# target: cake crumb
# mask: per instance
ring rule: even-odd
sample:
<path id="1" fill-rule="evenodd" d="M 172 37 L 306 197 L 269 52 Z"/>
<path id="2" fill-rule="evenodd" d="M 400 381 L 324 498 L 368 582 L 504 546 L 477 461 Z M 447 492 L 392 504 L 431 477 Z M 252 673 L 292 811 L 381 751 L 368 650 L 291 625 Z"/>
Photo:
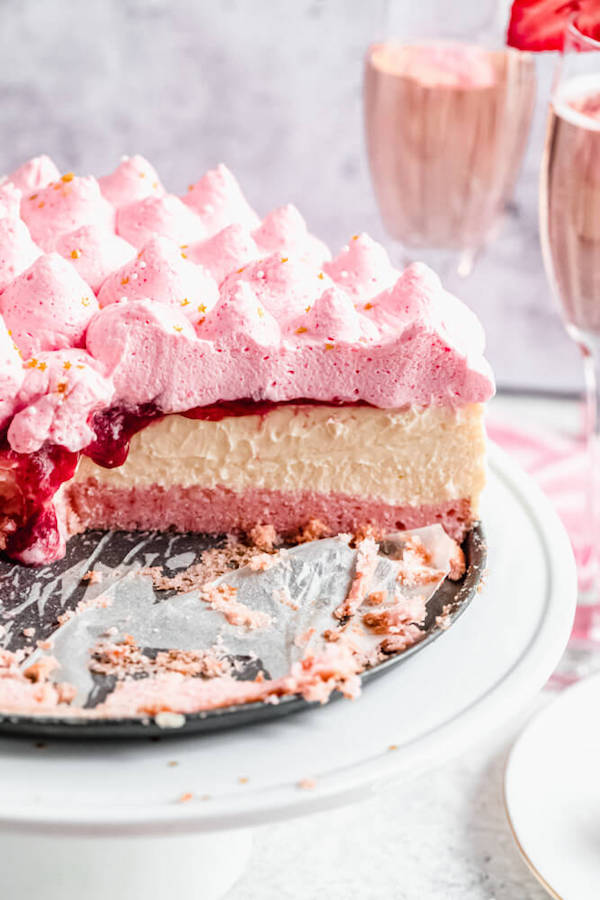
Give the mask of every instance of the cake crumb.
<path id="1" fill-rule="evenodd" d="M 304 790 L 314 790 L 318 784 L 314 778 L 306 777 L 299 780 L 297 784 L 297 788 Z"/>
<path id="2" fill-rule="evenodd" d="M 186 792 L 182 794 L 181 794 L 177 800 L 176 802 L 179 803 L 186 803 L 192 800 L 193 796 L 193 792 Z"/>
<path id="3" fill-rule="evenodd" d="M 266 552 L 272 552 L 280 541 L 277 533 L 273 525 L 267 524 L 256 524 L 248 533 L 248 538 L 255 547 Z"/>
<path id="4" fill-rule="evenodd" d="M 292 536 L 292 542 L 296 544 L 300 544 L 321 539 L 330 535 L 330 530 L 328 526 L 318 519 L 312 518 Z"/>
<path id="5" fill-rule="evenodd" d="M 97 584 L 102 582 L 103 578 L 103 573 L 97 570 L 90 570 L 82 576 L 81 580 L 90 584 Z"/>
<path id="6" fill-rule="evenodd" d="M 387 751 L 394 751 L 398 750 L 398 745 L 396 744 L 390 744 L 387 749 L 389 750 Z"/>
<path id="7" fill-rule="evenodd" d="M 238 778 L 238 782 L 240 785 L 244 785 L 248 783 L 249 782 L 249 778 L 245 776 L 241 776 L 239 777 Z"/>
<path id="8" fill-rule="evenodd" d="M 170 767 L 175 767 L 179 765 L 179 764 L 177 761 L 173 760 L 169 761 L 168 760 L 167 766 Z"/>

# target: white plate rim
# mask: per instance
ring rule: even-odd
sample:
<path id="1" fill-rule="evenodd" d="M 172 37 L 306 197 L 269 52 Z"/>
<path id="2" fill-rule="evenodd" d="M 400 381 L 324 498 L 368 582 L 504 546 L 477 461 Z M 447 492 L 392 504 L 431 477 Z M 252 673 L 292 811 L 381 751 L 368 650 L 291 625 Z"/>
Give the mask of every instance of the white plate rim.
<path id="1" fill-rule="evenodd" d="M 383 751 L 375 756 L 317 777 L 317 789 L 300 791 L 294 783 L 283 783 L 262 791 L 256 790 L 204 804 L 180 804 L 67 811 L 59 806 L 38 808 L 35 813 L 15 807 L 0 810 L 0 830 L 87 835 L 116 834 L 141 835 L 191 833 L 250 827 L 335 807 L 364 798 L 380 783 L 402 778 L 403 774 L 421 772 L 455 756 L 480 734 L 489 733 L 526 705 L 545 683 L 562 655 L 572 627 L 576 598 L 576 569 L 569 538 L 550 502 L 535 483 L 507 453 L 489 442 L 489 462 L 496 475 L 517 497 L 531 518 L 543 547 L 549 575 L 549 588 L 541 627 L 526 649 L 500 680 L 452 719 L 413 740 L 398 751 Z M 203 740 L 200 734 L 187 740 Z"/>
<path id="2" fill-rule="evenodd" d="M 514 772 L 519 763 L 519 757 L 525 743 L 531 740 L 537 729 L 548 718 L 552 718 L 562 706 L 570 704 L 574 695 L 594 691 L 600 684 L 600 671 L 568 687 L 541 709 L 531 718 L 514 743 L 508 755 L 504 771 L 503 786 L 503 799 L 506 818 L 516 846 L 521 856 L 533 875 L 550 895 L 557 900 L 563 900 L 563 896 L 558 891 L 547 879 L 544 873 L 544 862 L 537 859 L 528 849 L 528 840 L 519 827 L 518 818 L 512 801 Z"/>

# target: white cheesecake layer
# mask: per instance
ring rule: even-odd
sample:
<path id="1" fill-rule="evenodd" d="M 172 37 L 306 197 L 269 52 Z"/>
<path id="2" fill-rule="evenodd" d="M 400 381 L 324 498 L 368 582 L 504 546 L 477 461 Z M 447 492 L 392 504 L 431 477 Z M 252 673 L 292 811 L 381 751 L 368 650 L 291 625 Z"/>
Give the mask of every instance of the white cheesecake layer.
<path id="1" fill-rule="evenodd" d="M 474 512 L 485 480 L 483 404 L 470 404 L 458 409 L 435 406 L 403 410 L 385 410 L 367 406 L 337 407 L 302 405 L 279 406 L 265 415 L 230 416 L 216 422 L 190 419 L 175 414 L 153 423 L 133 437 L 128 458 L 121 467 L 106 470 L 83 456 L 74 480 L 78 482 L 93 479 L 112 488 L 146 487 L 150 485 L 213 488 L 221 485 L 239 493 L 254 487 L 278 491 L 312 491 L 370 497 L 391 504 L 427 504 L 461 498 L 470 498 Z"/>

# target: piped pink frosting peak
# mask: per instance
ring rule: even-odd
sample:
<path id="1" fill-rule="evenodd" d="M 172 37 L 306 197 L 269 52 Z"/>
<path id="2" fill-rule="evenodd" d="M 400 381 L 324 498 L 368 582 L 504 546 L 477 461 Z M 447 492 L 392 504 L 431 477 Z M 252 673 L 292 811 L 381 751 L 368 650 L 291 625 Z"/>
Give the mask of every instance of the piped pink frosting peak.
<path id="1" fill-rule="evenodd" d="M 28 226 L 34 241 L 47 252 L 54 250 L 59 237 L 85 225 L 95 225 L 114 232 L 115 210 L 102 195 L 97 181 L 93 176 L 75 177 L 69 173 L 58 180 L 23 197 L 21 204 L 21 216 Z"/>
<path id="2" fill-rule="evenodd" d="M 281 253 L 292 253 L 317 266 L 322 266 L 324 262 L 331 259 L 331 253 L 325 244 L 317 238 L 309 233 L 305 220 L 295 206 L 289 204 L 274 210 L 266 216 L 259 228 L 255 230 L 253 236 L 260 249 L 267 255 L 277 251 Z"/>
<path id="3" fill-rule="evenodd" d="M 96 225 L 87 225 L 60 237 L 56 244 L 56 251 L 68 261 L 96 293 L 109 275 L 136 256 L 136 248 L 114 233 Z"/>
<path id="4" fill-rule="evenodd" d="M 193 262 L 203 266 L 209 271 L 217 283 L 221 284 L 227 275 L 263 255 L 259 250 L 251 234 L 243 225 L 237 224 L 227 226 L 207 240 L 190 245 L 186 252 L 187 257 Z"/>
<path id="5" fill-rule="evenodd" d="M 51 183 L 58 180 L 60 176 L 60 172 L 50 157 L 44 154 L 27 161 L 8 176 L 10 181 L 25 194 L 38 190 L 45 187 Z"/>
<path id="6" fill-rule="evenodd" d="M 20 353 L 7 329 L 3 319 L 0 315 L 0 427 L 3 427 L 14 411 L 16 403 L 16 397 L 24 378 L 24 372 Z"/>
<path id="7" fill-rule="evenodd" d="M 179 245 L 186 245 L 203 239 L 208 236 L 202 220 L 174 195 L 167 194 L 163 196 L 148 196 L 140 200 L 119 208 L 117 214 L 117 233 L 140 250 L 155 235 L 169 238 Z"/>
<path id="8" fill-rule="evenodd" d="M 309 307 L 324 290 L 333 283 L 323 271 L 295 256 L 282 257 L 278 252 L 268 257 L 252 262 L 241 270 L 230 274 L 221 287 L 223 296 L 230 296 L 240 282 L 246 282 L 254 293 L 257 302 L 273 315 L 283 326 L 293 322 L 307 312 Z"/>
<path id="9" fill-rule="evenodd" d="M 326 247 L 311 234 L 294 206 L 281 207 L 260 220 L 246 202 L 235 179 L 224 166 L 207 173 L 188 193 L 185 202 L 153 186 L 156 174 L 142 157 L 131 157 L 102 182 L 103 195 L 96 180 L 68 175 L 59 180 L 49 164 L 34 160 L 22 167 L 15 179 L 0 184 L 15 209 L 16 182 L 26 187 L 18 216 L 0 215 L 0 344 L 0 424 L 16 416 L 8 436 L 20 449 L 59 439 L 72 449 L 89 439 L 88 420 L 92 411 L 112 404 L 130 406 L 151 403 L 168 414 L 231 399 L 286 401 L 300 398 L 340 402 L 362 401 L 386 408 L 433 404 L 459 405 L 487 400 L 494 391 L 491 373 L 483 357 L 483 332 L 474 314 L 444 290 L 435 273 L 419 264 L 401 273 L 393 268 L 384 249 L 365 235 L 356 236 L 333 261 Z M 62 364 L 74 363 L 73 379 L 59 391 Z M 139 198 L 149 180 L 151 192 Z"/>
<path id="10" fill-rule="evenodd" d="M 179 309 L 152 300 L 130 300 L 111 304 L 101 310 L 91 321 L 87 331 L 87 350 L 111 376 L 116 395 L 121 403 L 134 406 L 154 401 L 165 391 L 181 356 L 189 357 L 190 347 L 196 348 L 199 343 L 193 326 Z"/>
<path id="11" fill-rule="evenodd" d="M 263 348 L 277 349 L 281 341 L 281 331 L 277 320 L 257 300 L 256 295 L 251 286 L 245 281 L 237 281 L 232 287 L 228 295 L 224 296 L 208 315 L 200 331 L 201 338 L 212 340 L 217 348 L 251 344 Z"/>
<path id="12" fill-rule="evenodd" d="M 358 342 L 361 338 L 365 340 L 373 339 L 378 337 L 378 331 L 369 320 L 357 312 L 353 303 L 349 296 L 335 285 L 326 290 L 314 303 L 302 320 L 304 325 L 299 326 L 300 333 L 306 334 L 305 340 L 309 340 L 314 336 L 330 342 L 335 341 L 351 344 Z M 306 328 L 306 332 L 302 331 L 302 327 Z"/>
<path id="13" fill-rule="evenodd" d="M 241 224 L 251 232 L 260 225 L 260 219 L 247 202 L 235 177 L 226 166 L 221 164 L 214 169 L 207 172 L 197 183 L 193 184 L 183 198 L 183 202 L 201 217 L 208 238 L 230 224 Z"/>
<path id="14" fill-rule="evenodd" d="M 173 241 L 162 237 L 151 239 L 137 255 L 105 280 L 97 296 L 101 307 L 123 299 L 136 300 L 146 298 L 178 307 L 192 322 L 198 322 L 216 302 L 219 296 L 218 285 L 208 270 L 201 266 L 189 262 L 184 253 Z"/>
<path id="15" fill-rule="evenodd" d="M 52 253 L 39 257 L 0 294 L 0 310 L 16 344 L 26 359 L 42 351 L 82 345 L 88 323 L 99 306 L 91 288 L 59 254 Z"/>
<path id="16" fill-rule="evenodd" d="M 110 405 L 114 394 L 113 382 L 103 375 L 100 363 L 82 350 L 68 349 L 42 353 L 25 367 L 25 376 L 16 400 L 17 412 L 9 426 L 8 437 L 12 448 L 21 453 L 31 453 L 39 449 L 47 441 L 63 446 L 72 451 L 80 450 L 93 440 L 94 435 L 88 423 L 91 414 Z"/>
<path id="17" fill-rule="evenodd" d="M 20 214 L 20 205 L 22 197 L 22 191 L 18 188 L 10 181 L 7 179 L 0 183 L 0 219 L 5 217 L 18 218 Z"/>
<path id="18" fill-rule="evenodd" d="M 0 292 L 35 261 L 42 253 L 41 249 L 33 242 L 27 227 L 23 221 L 14 217 L 0 218 Z"/>
<path id="19" fill-rule="evenodd" d="M 101 191 L 105 198 L 116 207 L 124 206 L 143 199 L 148 196 L 163 196 L 166 192 L 159 179 L 157 172 L 147 160 L 140 155 L 124 157 L 113 173 L 98 178 Z"/>
<path id="20" fill-rule="evenodd" d="M 366 234 L 354 235 L 351 240 L 332 261 L 324 263 L 323 269 L 344 291 L 357 300 L 367 301 L 396 282 L 398 273 L 391 263 L 385 249 Z"/>

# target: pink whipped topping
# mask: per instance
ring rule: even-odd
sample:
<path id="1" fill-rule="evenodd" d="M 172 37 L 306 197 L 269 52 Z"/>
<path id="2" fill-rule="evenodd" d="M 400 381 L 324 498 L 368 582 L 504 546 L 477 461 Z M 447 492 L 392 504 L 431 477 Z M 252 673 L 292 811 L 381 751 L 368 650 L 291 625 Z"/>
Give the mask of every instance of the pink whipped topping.
<path id="1" fill-rule="evenodd" d="M 484 48 L 477 45 L 451 41 L 432 41 L 425 43 L 404 45 L 392 42 L 378 45 L 372 49 L 372 62 L 380 69 L 391 74 L 406 76 L 418 82 L 425 87 L 444 87 L 457 88 L 486 87 L 495 84 L 496 77 L 491 54 Z"/>
<path id="2" fill-rule="evenodd" d="M 12 414 L 16 404 L 16 397 L 24 378 L 23 362 L 19 351 L 0 316 L 0 427 L 3 427 Z"/>
<path id="3" fill-rule="evenodd" d="M 4 218 L 0 218 L 0 291 L 4 290 L 11 282 L 34 262 L 42 253 L 41 249 L 32 241 L 30 234 L 24 222 L 18 218 L 9 215 Z"/>
<path id="4" fill-rule="evenodd" d="M 93 291 L 97 292 L 109 276 L 117 269 L 129 262 L 136 256 L 136 248 L 119 236 L 96 225 L 86 225 L 60 237 L 56 244 L 56 251 L 72 264 L 80 277 L 89 284 Z"/>
<path id="5" fill-rule="evenodd" d="M 90 286 L 80 277 L 72 266 L 57 253 L 50 253 L 39 256 L 32 265 L 11 282 L 0 295 L 0 311 L 25 361 L 42 350 L 53 350 L 83 345 L 86 328 L 99 305 Z"/>
<path id="6" fill-rule="evenodd" d="M 125 156 L 115 171 L 98 179 L 101 191 L 104 197 L 117 208 L 143 199 L 149 196 L 162 196 L 166 193 L 155 170 L 148 161 L 138 154 L 132 157 Z"/>
<path id="7" fill-rule="evenodd" d="M 183 198 L 183 202 L 202 218 L 207 238 L 231 224 L 241 224 L 250 231 L 259 227 L 260 219 L 247 202 L 236 179 L 224 165 L 219 165 L 216 169 L 208 171 L 196 184 L 190 185 L 189 191 Z"/>
<path id="8" fill-rule="evenodd" d="M 13 185 L 24 193 L 29 193 L 45 187 L 51 183 L 57 181 L 60 177 L 60 172 L 52 160 L 46 155 L 41 155 L 26 162 L 9 175 L 8 179 Z"/>
<path id="9" fill-rule="evenodd" d="M 122 300 L 150 299 L 180 308 L 192 321 L 197 322 L 204 317 L 208 309 L 215 304 L 219 296 L 218 285 L 210 272 L 201 265 L 192 263 L 187 258 L 187 254 L 168 238 L 156 237 L 150 239 L 137 256 L 106 278 L 98 294 L 99 303 L 103 307 Z"/>
<path id="10" fill-rule="evenodd" d="M 97 180 L 92 177 L 75 177 L 69 172 L 59 180 L 24 196 L 21 205 L 21 217 L 28 226 L 34 241 L 47 252 L 54 249 L 59 237 L 84 225 L 96 224 L 110 231 L 114 231 L 115 210 L 102 195 Z"/>
<path id="11" fill-rule="evenodd" d="M 11 182 L 6 179 L 0 183 L 0 218 L 9 217 L 19 217 L 20 213 L 20 207 L 22 195 L 22 191 Z"/>
<path id="12" fill-rule="evenodd" d="M 108 407 L 112 401 L 114 390 L 112 382 L 102 374 L 100 364 L 83 350 L 70 349 L 39 354 L 37 358 L 29 361 L 23 382 L 16 398 L 16 405 L 20 410 L 13 418 L 8 429 L 8 438 L 13 449 L 20 453 L 31 453 L 39 449 L 47 441 L 63 446 L 70 450 L 77 450 L 91 442 L 94 435 L 88 423 L 88 416 L 97 409 Z"/>
<path id="13" fill-rule="evenodd" d="M 167 414 L 231 399 L 286 401 L 301 398 L 339 402 L 362 401 L 386 408 L 485 401 L 494 392 L 491 372 L 483 357 L 484 335 L 475 315 L 444 290 L 437 276 L 423 265 L 414 265 L 402 273 L 393 268 L 384 249 L 365 235 L 355 236 L 334 260 L 323 243 L 309 233 L 299 212 L 290 206 L 273 211 L 262 222 L 249 206 L 232 174 L 223 165 L 205 175 L 182 200 L 164 192 L 152 167 L 140 157 L 132 157 L 103 179 L 56 176 L 47 157 L 29 162 L 0 186 L 0 389 L 0 422 L 16 413 L 8 434 L 10 445 L 24 452 L 51 440 L 77 451 L 91 440 L 87 422 L 94 411 L 112 405 L 154 404 Z M 2 217 L 2 186 L 25 186 L 20 219 L 9 213 Z"/>

